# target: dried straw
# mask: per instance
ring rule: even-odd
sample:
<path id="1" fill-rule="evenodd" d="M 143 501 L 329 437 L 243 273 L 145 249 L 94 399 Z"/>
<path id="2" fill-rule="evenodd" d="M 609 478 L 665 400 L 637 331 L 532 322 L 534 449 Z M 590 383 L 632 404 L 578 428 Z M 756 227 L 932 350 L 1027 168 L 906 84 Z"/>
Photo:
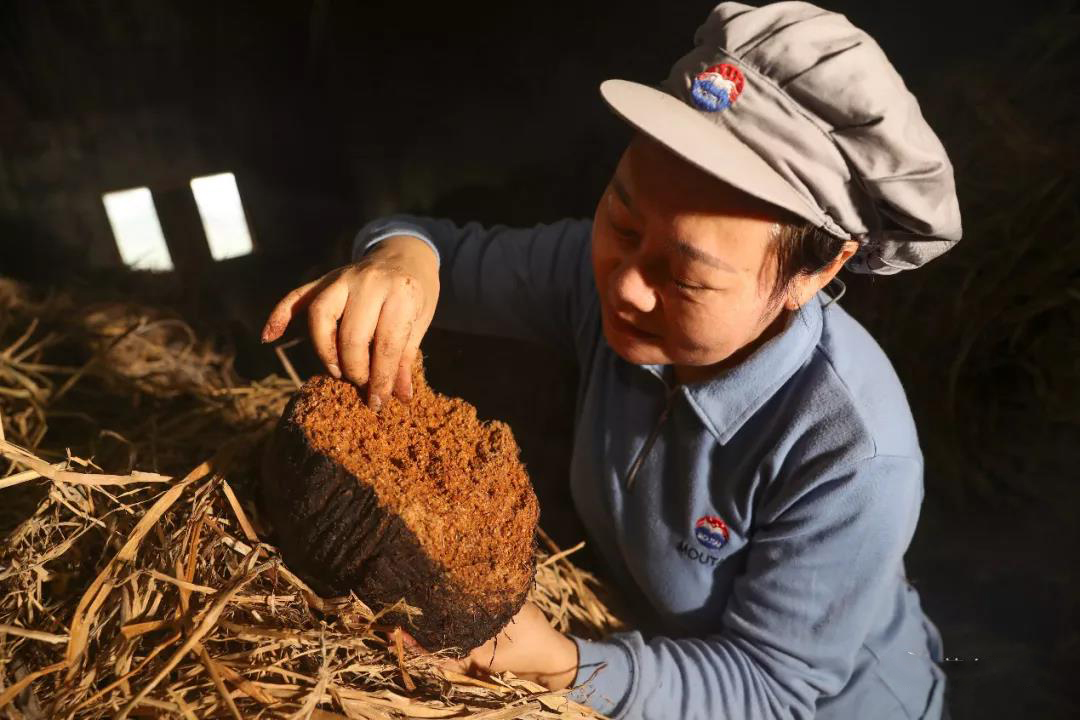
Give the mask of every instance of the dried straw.
<path id="1" fill-rule="evenodd" d="M 244 383 L 233 373 L 229 359 L 200 342 L 186 325 L 158 311 L 118 303 L 81 310 L 71 297 L 33 298 L 27 289 L 0 279 L 0 453 L 7 465 L 0 482 L 5 536 L 0 543 L 0 713 L 8 717 L 88 718 L 152 716 L 248 718 L 595 718 L 590 710 L 511 674 L 475 679 L 439 669 L 437 655 L 409 654 L 393 641 L 393 628 L 380 622 L 388 609 L 369 607 L 358 597 L 320 598 L 282 564 L 252 497 L 255 454 L 294 386 L 295 375 Z M 597 581 L 574 565 L 545 535 L 532 598 L 557 628 L 599 637 L 620 623 L 597 597 Z"/>

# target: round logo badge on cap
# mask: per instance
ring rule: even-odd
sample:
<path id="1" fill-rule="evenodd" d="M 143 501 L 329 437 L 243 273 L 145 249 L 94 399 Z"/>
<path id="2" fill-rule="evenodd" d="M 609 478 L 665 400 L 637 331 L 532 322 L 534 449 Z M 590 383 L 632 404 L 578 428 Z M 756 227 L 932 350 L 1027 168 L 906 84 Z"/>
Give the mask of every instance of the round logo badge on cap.
<path id="1" fill-rule="evenodd" d="M 697 520 L 695 526 L 695 537 L 701 545 L 714 550 L 721 548 L 729 541 L 729 528 L 721 518 L 711 515 L 705 515 Z"/>
<path id="2" fill-rule="evenodd" d="M 745 80 L 743 73 L 736 66 L 726 63 L 722 63 L 710 67 L 699 73 L 693 81 L 691 89 L 691 97 L 694 104 L 698 109 L 708 112 L 717 112 L 722 111 L 734 104 L 744 88 Z"/>

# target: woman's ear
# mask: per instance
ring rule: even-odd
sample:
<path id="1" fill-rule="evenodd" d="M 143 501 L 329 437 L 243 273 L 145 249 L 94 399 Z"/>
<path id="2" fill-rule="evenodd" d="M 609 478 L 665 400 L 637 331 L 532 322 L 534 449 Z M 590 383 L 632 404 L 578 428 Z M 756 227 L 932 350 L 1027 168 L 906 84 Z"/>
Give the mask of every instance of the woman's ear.
<path id="1" fill-rule="evenodd" d="M 786 302 L 787 309 L 796 310 L 810 300 L 813 296 L 830 282 L 844 265 L 854 254 L 860 246 L 854 241 L 846 241 L 837 256 L 819 271 L 813 274 L 797 276 L 793 283 Z"/>

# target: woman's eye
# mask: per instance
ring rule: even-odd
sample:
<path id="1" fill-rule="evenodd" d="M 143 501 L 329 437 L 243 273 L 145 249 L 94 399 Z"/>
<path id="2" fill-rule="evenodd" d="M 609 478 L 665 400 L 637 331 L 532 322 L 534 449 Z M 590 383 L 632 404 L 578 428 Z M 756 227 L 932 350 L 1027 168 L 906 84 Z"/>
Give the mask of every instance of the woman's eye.
<path id="1" fill-rule="evenodd" d="M 676 279 L 674 282 L 679 288 L 687 290 L 700 290 L 705 289 L 704 286 L 686 282 L 681 280 Z"/>

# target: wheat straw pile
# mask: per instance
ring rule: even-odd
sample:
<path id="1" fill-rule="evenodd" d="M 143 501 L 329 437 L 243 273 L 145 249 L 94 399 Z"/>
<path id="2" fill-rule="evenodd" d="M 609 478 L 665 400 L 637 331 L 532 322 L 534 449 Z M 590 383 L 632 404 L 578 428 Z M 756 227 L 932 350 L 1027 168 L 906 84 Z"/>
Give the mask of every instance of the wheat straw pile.
<path id="1" fill-rule="evenodd" d="M 595 716 L 562 695 L 509 675 L 476 679 L 438 670 L 436 656 L 406 654 L 380 619 L 386 609 L 369 607 L 356 597 L 321 599 L 283 566 L 251 498 L 258 448 L 296 385 L 296 379 L 273 376 L 254 383 L 240 382 L 227 356 L 200 342 L 186 325 L 158 310 L 117 303 L 89 307 L 68 296 L 35 297 L 27 288 L 0 279 L 0 412 L 2 416 L 0 499 L 0 715 L 11 718 L 185 717 L 264 718 L 574 718 Z M 560 629 L 598 636 L 619 626 L 596 595 L 597 583 L 544 538 L 551 553 L 541 553 L 532 598 Z"/>

